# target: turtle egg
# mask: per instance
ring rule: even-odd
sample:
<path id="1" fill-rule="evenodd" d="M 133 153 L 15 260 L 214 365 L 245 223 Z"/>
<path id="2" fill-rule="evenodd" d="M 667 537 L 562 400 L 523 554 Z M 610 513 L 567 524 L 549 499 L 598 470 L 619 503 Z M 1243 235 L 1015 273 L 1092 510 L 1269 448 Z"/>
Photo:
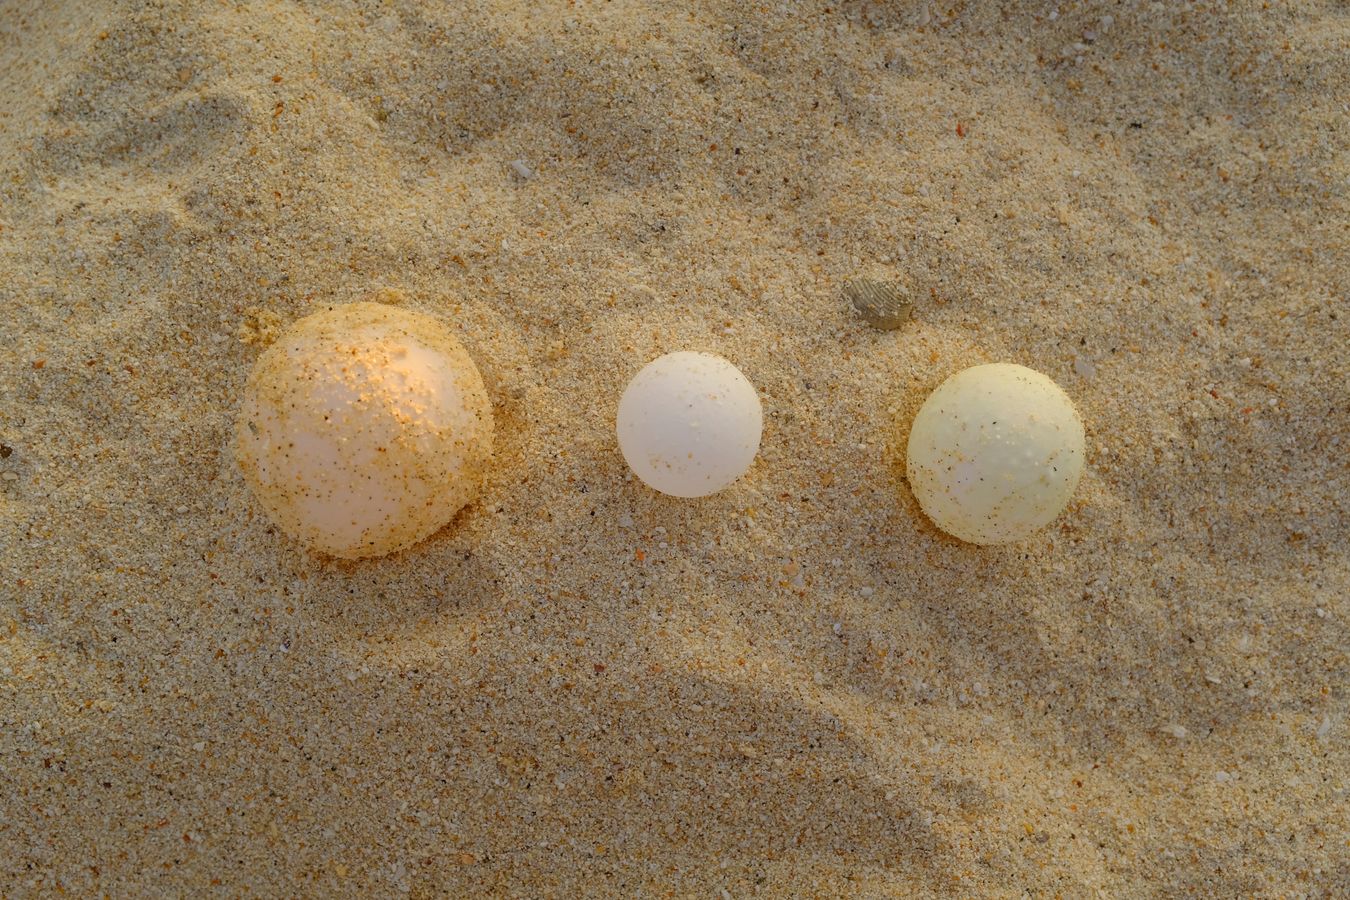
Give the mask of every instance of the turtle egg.
<path id="1" fill-rule="evenodd" d="M 663 493 L 686 498 L 707 496 L 731 484 L 749 468 L 759 448 L 762 431 L 761 402 L 752 384 L 732 363 L 718 356 L 700 352 L 683 351 L 667 354 L 649 363 L 632 379 L 620 399 L 617 416 L 617 435 L 621 452 L 634 473 L 646 484 Z"/>
<path id="2" fill-rule="evenodd" d="M 925 513 L 943 530 L 963 540 L 978 544 L 993 544 L 1021 540 L 1054 519 L 1064 509 L 1083 472 L 1085 428 L 1069 397 L 1046 375 L 1016 364 L 989 364 L 966 369 L 945 380 L 920 408 L 910 432 L 907 451 L 907 475 L 911 487 Z"/>
<path id="3" fill-rule="evenodd" d="M 457 338 L 429 316 L 374 303 L 354 303 L 311 315 L 296 322 L 259 358 L 247 382 L 237 424 L 237 458 L 246 481 L 272 520 L 284 531 L 320 552 L 343 558 L 378 556 L 412 545 L 443 526 L 474 497 L 492 449 L 493 417 L 480 373 Z"/>

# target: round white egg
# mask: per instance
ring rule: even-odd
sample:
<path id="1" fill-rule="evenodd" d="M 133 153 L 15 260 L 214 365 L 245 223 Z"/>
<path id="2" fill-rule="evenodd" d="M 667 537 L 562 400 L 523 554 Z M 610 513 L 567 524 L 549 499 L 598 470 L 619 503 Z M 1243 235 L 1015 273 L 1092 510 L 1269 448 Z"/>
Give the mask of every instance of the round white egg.
<path id="1" fill-rule="evenodd" d="M 344 558 L 378 556 L 412 545 L 442 527 L 475 496 L 492 450 L 493 422 L 489 401 L 479 371 L 457 338 L 429 316 L 374 303 L 352 303 L 300 319 L 260 356 L 247 382 L 237 424 L 237 458 L 247 483 L 272 520 L 285 532 L 321 552 Z"/>
<path id="2" fill-rule="evenodd" d="M 1065 508 L 1081 476 L 1084 463 L 1084 426 L 1071 400 L 1053 380 L 1038 372 L 1015 364 L 989 364 L 965 369 L 944 381 L 920 408 L 910 431 L 907 452 L 907 473 L 910 486 L 926 514 L 943 530 L 963 540 L 978 544 L 993 544 L 1021 540 L 1052 521 Z"/>
<path id="3" fill-rule="evenodd" d="M 647 364 L 630 382 L 618 403 L 617 434 L 621 452 L 634 473 L 646 484 L 663 493 L 688 498 L 710 495 L 728 486 L 748 470 L 759 448 L 763 424 L 761 403 L 753 386 L 734 364 L 718 356 L 701 352 L 684 351 L 667 354 Z"/>

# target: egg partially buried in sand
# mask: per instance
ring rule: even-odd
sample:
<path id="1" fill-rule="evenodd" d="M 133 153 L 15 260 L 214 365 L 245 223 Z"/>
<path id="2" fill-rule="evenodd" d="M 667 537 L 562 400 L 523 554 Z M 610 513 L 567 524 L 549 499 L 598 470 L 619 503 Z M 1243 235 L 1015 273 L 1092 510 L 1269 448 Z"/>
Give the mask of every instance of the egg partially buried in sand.
<path id="1" fill-rule="evenodd" d="M 920 408 L 910 432 L 907 451 L 907 475 L 911 487 L 925 513 L 943 530 L 963 540 L 978 544 L 994 544 L 1021 540 L 1050 522 L 1064 509 L 1081 476 L 1084 463 L 1084 427 L 1071 399 L 1047 376 L 1018 364 L 987 364 L 966 369 L 945 380 Z"/>
<path id="2" fill-rule="evenodd" d="M 640 370 L 626 388 L 619 403 L 616 426 L 619 445 L 626 462 L 644 483 L 663 493 L 684 498 L 702 497 L 723 489 L 745 473 L 757 453 L 762 433 L 762 406 L 754 387 L 732 363 L 718 356 L 702 352 L 682 351 L 661 356 Z"/>
<path id="3" fill-rule="evenodd" d="M 475 496 L 492 448 L 493 418 L 480 373 L 459 340 L 430 316 L 373 303 L 354 303 L 319 312 L 297 321 L 259 358 L 247 383 L 237 423 L 237 458 L 245 479 L 273 521 L 285 532 L 317 550 L 341 558 L 379 556 L 412 545 L 442 527 Z"/>

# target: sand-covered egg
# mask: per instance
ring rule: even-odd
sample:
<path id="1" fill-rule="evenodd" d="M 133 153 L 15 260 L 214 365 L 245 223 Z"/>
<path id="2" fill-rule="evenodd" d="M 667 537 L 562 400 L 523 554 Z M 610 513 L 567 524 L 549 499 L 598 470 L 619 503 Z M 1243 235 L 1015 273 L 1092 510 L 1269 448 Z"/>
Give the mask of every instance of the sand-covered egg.
<path id="1" fill-rule="evenodd" d="M 493 422 L 489 401 L 478 369 L 458 339 L 432 317 L 376 303 L 355 303 L 328 309 L 299 320 L 260 356 L 247 382 L 237 422 L 237 460 L 248 484 L 273 521 L 289 534 L 320 552 L 343 558 L 378 556 L 412 545 L 442 527 L 475 496 L 492 450 Z"/>
<path id="2" fill-rule="evenodd" d="M 913 422 L 907 446 L 907 475 L 911 487 L 923 510 L 942 530 L 975 544 L 993 544 L 1021 540 L 1053 520 L 1065 507 L 1083 472 L 1085 436 L 1082 420 L 1069 397 L 1052 379 L 1034 370 L 1015 364 L 992 364 L 970 367 L 949 377 L 926 400 Z"/>
<path id="3" fill-rule="evenodd" d="M 617 414 L 617 439 L 626 462 L 644 483 L 663 493 L 686 498 L 706 496 L 727 487 L 748 470 L 759 448 L 762 431 L 762 407 L 754 387 L 735 365 L 721 357 L 704 352 L 682 351 L 661 356 L 638 371 L 622 395 Z"/>

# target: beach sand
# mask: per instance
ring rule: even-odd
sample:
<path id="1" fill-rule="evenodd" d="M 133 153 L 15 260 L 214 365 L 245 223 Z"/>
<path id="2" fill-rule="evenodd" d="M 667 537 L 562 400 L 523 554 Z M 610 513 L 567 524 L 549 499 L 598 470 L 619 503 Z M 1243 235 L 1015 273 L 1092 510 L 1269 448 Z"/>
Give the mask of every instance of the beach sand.
<path id="1" fill-rule="evenodd" d="M 1350 521 L 1349 275 L 1350 17 L 1344 3 L 776 3 L 8 2 L 0 10 L 0 895 L 30 896 L 1346 896 L 1350 891 Z M 497 417 L 497 456 L 480 498 L 428 541 L 388 558 L 343 564 L 313 555 L 273 528 L 246 489 L 231 450 L 233 418 L 249 368 L 281 327 L 326 305 L 373 298 L 435 315 L 462 339 L 483 372 Z M 1088 426 L 1088 469 L 1067 513 L 1032 541 L 984 549 L 946 538 L 925 519 L 903 480 L 903 439 L 926 393 L 963 366 L 1012 361 L 1046 372 L 1073 396 Z M 735 361 L 762 393 L 766 434 L 754 468 L 729 490 L 698 502 L 664 498 L 628 475 L 612 420 L 625 382 L 655 355 L 705 349 Z M 893 333 L 868 329 L 842 296 L 845 280 L 895 279 L 915 298 L 914 322 Z"/>

